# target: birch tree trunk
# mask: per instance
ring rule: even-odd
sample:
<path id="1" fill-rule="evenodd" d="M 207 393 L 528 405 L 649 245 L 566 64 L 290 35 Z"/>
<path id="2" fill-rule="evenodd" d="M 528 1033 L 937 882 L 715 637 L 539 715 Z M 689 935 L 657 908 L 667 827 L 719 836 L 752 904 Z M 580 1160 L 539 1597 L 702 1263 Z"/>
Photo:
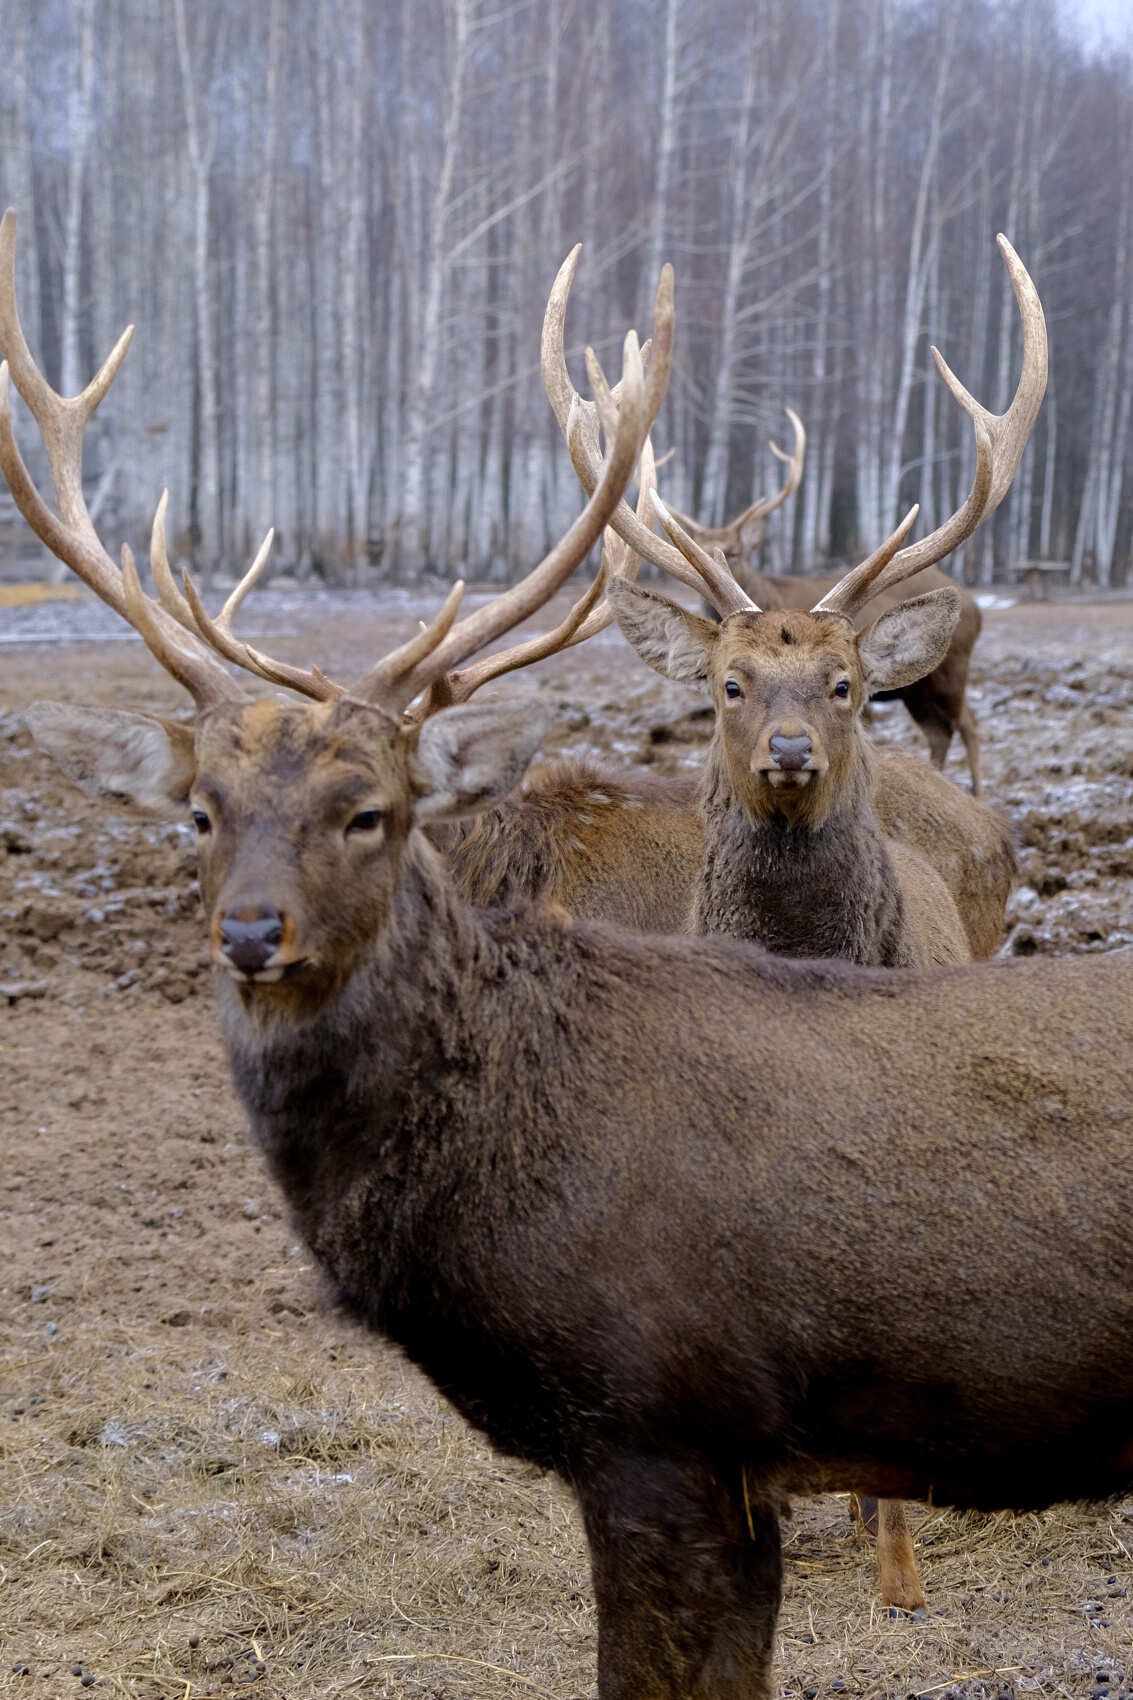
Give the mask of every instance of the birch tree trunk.
<path id="1" fill-rule="evenodd" d="M 69 94 L 69 125 L 70 145 L 67 169 L 67 186 L 62 238 L 61 390 L 67 396 L 75 395 L 84 387 L 80 332 L 83 205 L 91 125 L 91 110 L 94 76 L 94 0 L 76 0 L 78 51 L 74 79 Z"/>
<path id="2" fill-rule="evenodd" d="M 441 315 L 446 273 L 446 251 L 450 205 L 456 173 L 474 0 L 444 0 L 445 55 L 444 114 L 440 163 L 429 213 L 420 330 L 406 416 L 404 459 L 399 543 L 403 556 L 407 551 L 416 564 L 424 565 L 431 560 L 431 533 L 423 499 L 426 491 L 429 417 L 440 358 L 442 329 Z"/>
<path id="3" fill-rule="evenodd" d="M 199 447 L 191 497 L 194 537 L 206 579 L 219 558 L 224 540 L 220 502 L 219 405 L 209 255 L 210 178 L 213 153 L 212 127 L 202 125 L 197 77 L 205 73 L 192 64 L 184 0 L 174 0 L 174 15 L 183 104 L 186 123 L 186 145 L 191 170 L 193 203 L 192 266 L 197 351 L 196 376 Z"/>

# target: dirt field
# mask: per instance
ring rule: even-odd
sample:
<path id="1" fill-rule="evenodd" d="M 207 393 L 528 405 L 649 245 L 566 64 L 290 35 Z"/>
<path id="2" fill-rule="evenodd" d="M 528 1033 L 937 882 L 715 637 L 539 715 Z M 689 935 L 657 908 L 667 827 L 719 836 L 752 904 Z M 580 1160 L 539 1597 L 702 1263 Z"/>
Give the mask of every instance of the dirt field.
<path id="1" fill-rule="evenodd" d="M 245 1688 L 289 1700 L 406 1695 L 456 1700 L 535 1695 L 563 1700 L 592 1693 L 595 1645 L 585 1552 L 570 1501 L 552 1482 L 492 1456 L 396 1356 L 324 1307 L 316 1278 L 244 1136 L 214 1026 L 188 833 L 96 809 L 62 781 L 30 745 L 17 711 L 41 694 L 182 711 L 176 694 L 136 642 L 77 641 L 116 631 L 102 611 L 73 603 L 5 609 L 0 620 L 0 1099 L 4 1173 L 0 1302 L 3 1478 L 0 1482 L 0 1692 L 55 1699 L 89 1688 L 138 1700 L 203 1700 Z M 1133 1505 L 1016 1519 L 919 1514 L 918 1541 L 931 1608 L 923 1621 L 890 1617 L 874 1604 L 872 1561 L 851 1533 L 843 1499 L 800 1504 L 790 1529 L 788 1583 L 778 1651 L 781 1694 L 1008 1699 L 1019 1694 L 1133 1696 Z M 1021 836 L 1023 873 L 1007 949 L 1093 951 L 1133 940 L 1133 604 L 1004 607 L 988 612 L 973 697 L 985 740 L 987 793 L 1010 811 Z M 693 696 L 650 675 L 611 634 L 524 684 L 555 708 L 555 748 L 653 760 L 662 770 L 696 762 L 709 725 Z M 257 629 L 267 647 L 347 673 L 411 627 L 409 598 L 294 599 L 266 596 Z M 898 704 L 878 717 L 878 738 L 921 747 Z"/>

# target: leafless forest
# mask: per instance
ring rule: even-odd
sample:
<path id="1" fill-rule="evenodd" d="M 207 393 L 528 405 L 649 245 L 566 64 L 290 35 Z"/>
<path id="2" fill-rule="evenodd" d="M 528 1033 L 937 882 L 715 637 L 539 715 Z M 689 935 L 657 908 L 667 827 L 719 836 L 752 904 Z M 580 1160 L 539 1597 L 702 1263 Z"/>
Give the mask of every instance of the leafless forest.
<path id="1" fill-rule="evenodd" d="M 1053 382 L 1033 444 L 995 524 L 977 537 L 967 569 L 982 580 L 1027 557 L 1072 560 L 1075 575 L 1124 581 L 1133 526 L 1133 68 L 1127 55 L 1086 52 L 1048 0 L 797 0 L 166 0 L 0 0 L 0 196 L 19 209 L 22 313 L 49 372 L 67 392 L 80 387 L 128 320 L 140 330 L 86 468 L 103 526 L 137 538 L 166 483 L 177 544 L 205 567 L 236 562 L 274 522 L 285 564 L 338 578 L 440 570 L 504 576 L 535 554 L 577 503 L 576 487 L 538 381 L 538 324 L 554 268 L 576 239 L 586 242 L 569 333 L 608 352 L 626 323 L 643 321 L 661 260 L 677 265 L 680 361 L 657 446 L 676 449 L 664 486 L 677 504 L 715 522 L 775 478 L 766 438 L 783 432 L 786 403 L 803 413 L 812 443 L 803 489 L 768 534 L 773 567 L 872 546 L 913 499 L 926 526 L 953 507 L 970 473 L 970 445 L 927 357 L 935 341 L 977 393 L 1003 406 L 1013 381 L 1017 316 L 992 241 L 1005 229 L 1035 276 L 1052 322 Z"/>

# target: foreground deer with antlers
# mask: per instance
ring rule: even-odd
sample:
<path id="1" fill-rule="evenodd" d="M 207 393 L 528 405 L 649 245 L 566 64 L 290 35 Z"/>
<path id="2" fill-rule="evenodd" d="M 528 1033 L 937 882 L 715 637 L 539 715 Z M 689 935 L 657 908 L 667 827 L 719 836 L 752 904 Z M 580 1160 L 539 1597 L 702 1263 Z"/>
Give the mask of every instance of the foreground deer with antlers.
<path id="1" fill-rule="evenodd" d="M 87 785 L 194 821 L 222 1022 L 237 1090 L 303 1234 L 355 1314 L 401 1347 L 499 1448 L 557 1471 L 576 1493 L 590 1543 L 599 1615 L 599 1691 L 604 1700 L 767 1700 L 782 1571 L 777 1510 L 782 1493 L 844 1487 L 990 1509 L 1109 1495 L 1133 1487 L 1133 1259 L 1127 1227 L 1132 1202 L 1133 954 L 901 974 L 777 960 L 729 938 L 644 938 L 529 908 L 482 913 L 461 902 L 421 827 L 492 805 L 515 783 L 540 734 L 527 707 L 457 705 L 416 720 L 405 710 L 543 597 L 599 533 L 639 452 L 666 376 L 656 357 L 646 387 L 630 337 L 615 444 L 582 517 L 524 583 L 458 624 L 459 586 L 431 625 L 348 687 L 311 668 L 289 682 L 315 702 L 247 701 L 220 659 L 237 645 L 186 586 L 187 625 L 144 595 L 128 552 L 120 574 L 93 534 L 77 475 L 82 426 L 114 372 L 67 404 L 46 388 L 1 300 L 0 341 L 50 451 L 59 513 L 38 496 L 13 440 L 6 367 L 0 369 L 0 467 L 36 533 L 128 619 L 197 704 L 192 728 L 146 715 L 44 706 L 38 731 Z M 280 665 L 251 651 L 239 660 L 261 678 Z M 892 1235 L 917 1254 L 890 1258 Z"/>
<path id="2" fill-rule="evenodd" d="M 981 630 L 982 616 L 974 596 L 944 573 L 930 567 L 896 593 L 880 596 L 873 609 L 875 615 L 900 600 L 941 588 L 956 589 L 960 611 L 948 646 L 938 665 L 923 677 L 899 687 L 871 692 L 879 700 L 901 699 L 926 738 L 934 767 L 943 768 L 954 733 L 961 734 L 971 776 L 973 795 L 981 790 L 978 728 L 965 696 L 972 650 Z M 766 518 L 787 500 L 801 482 L 807 438 L 799 417 L 788 407 L 795 443 L 789 454 L 772 441 L 771 450 L 787 466 L 779 491 L 758 499 L 734 519 L 719 527 L 704 526 L 673 508 L 673 518 L 703 551 L 721 550 L 736 581 L 747 596 L 765 610 L 788 608 L 809 610 L 836 586 L 839 575 L 768 575 L 759 571 L 759 555 Z"/>

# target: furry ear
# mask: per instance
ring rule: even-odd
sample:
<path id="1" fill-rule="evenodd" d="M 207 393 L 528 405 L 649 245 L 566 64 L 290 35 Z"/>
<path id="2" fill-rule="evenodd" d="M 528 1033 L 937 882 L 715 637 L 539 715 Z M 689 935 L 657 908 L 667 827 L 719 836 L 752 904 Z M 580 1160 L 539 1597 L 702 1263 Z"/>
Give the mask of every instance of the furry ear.
<path id="1" fill-rule="evenodd" d="M 646 663 L 671 680 L 690 683 L 704 682 L 708 675 L 712 651 L 719 629 L 716 623 L 683 608 L 674 602 L 631 581 L 615 578 L 609 583 L 606 594 L 623 634 Z"/>
<path id="2" fill-rule="evenodd" d="M 961 609 L 960 596 L 954 588 L 946 587 L 900 603 L 884 612 L 858 640 L 859 652 L 863 667 L 867 692 L 901 688 L 925 676 L 939 665 L 947 651 Z"/>
<path id="3" fill-rule="evenodd" d="M 418 800 L 414 812 L 417 823 L 482 812 L 503 800 L 521 779 L 546 732 L 546 716 L 530 702 L 462 705 L 440 711 L 422 725 L 411 761 L 411 775 Z"/>
<path id="4" fill-rule="evenodd" d="M 145 713 L 80 706 L 48 701 L 33 704 L 23 716 L 33 737 L 73 781 L 92 796 L 128 803 L 178 821 L 182 820 L 195 768 L 195 744 L 193 727 Z"/>

